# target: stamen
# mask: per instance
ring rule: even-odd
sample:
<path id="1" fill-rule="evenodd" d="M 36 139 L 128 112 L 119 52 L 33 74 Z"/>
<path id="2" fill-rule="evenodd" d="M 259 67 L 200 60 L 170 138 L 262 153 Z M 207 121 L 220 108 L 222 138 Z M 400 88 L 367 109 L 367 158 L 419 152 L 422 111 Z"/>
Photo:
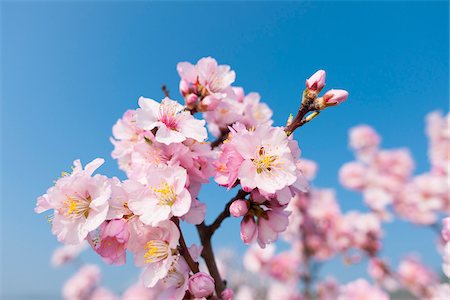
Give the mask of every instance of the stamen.
<path id="1" fill-rule="evenodd" d="M 159 187 L 153 189 L 154 193 L 156 194 L 160 201 L 159 204 L 161 205 L 165 205 L 172 206 L 174 203 L 176 199 L 176 195 L 174 191 L 172 186 L 170 186 L 167 182 L 163 182 Z"/>
<path id="2" fill-rule="evenodd" d="M 152 263 L 163 260 L 167 258 L 169 253 L 169 245 L 165 241 L 159 240 L 151 240 L 143 247 L 148 251 L 144 254 L 145 262 L 146 263 Z"/>

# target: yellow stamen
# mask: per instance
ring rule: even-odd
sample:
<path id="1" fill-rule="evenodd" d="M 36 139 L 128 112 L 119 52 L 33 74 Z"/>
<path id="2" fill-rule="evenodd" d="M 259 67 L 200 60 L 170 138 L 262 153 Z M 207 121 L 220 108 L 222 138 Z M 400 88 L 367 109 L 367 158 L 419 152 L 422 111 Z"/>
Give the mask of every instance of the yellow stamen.
<path id="1" fill-rule="evenodd" d="M 165 241 L 157 240 L 150 240 L 144 247 L 147 251 L 144 255 L 145 261 L 143 262 L 148 263 L 152 263 L 163 260 L 167 258 L 169 253 L 169 245 Z"/>
<path id="2" fill-rule="evenodd" d="M 176 199 L 176 195 L 174 191 L 172 186 L 170 186 L 166 181 L 159 186 L 158 187 L 153 189 L 154 193 L 156 194 L 160 201 L 160 205 L 165 205 L 172 206 L 174 203 Z"/>

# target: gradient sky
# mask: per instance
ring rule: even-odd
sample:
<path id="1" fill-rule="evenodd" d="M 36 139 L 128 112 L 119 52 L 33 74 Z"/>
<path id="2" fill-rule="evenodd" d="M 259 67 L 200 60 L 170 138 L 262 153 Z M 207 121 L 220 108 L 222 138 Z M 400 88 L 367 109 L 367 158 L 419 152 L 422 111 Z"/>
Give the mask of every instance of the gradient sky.
<path id="1" fill-rule="evenodd" d="M 351 93 L 348 102 L 326 111 L 296 134 L 305 157 L 318 161 L 321 167 L 314 185 L 322 187 L 336 187 L 339 201 L 344 210 L 364 208 L 360 196 L 340 188 L 336 175 L 340 166 L 354 157 L 347 147 L 347 132 L 350 127 L 363 123 L 372 125 L 382 134 L 384 148 L 409 147 L 416 161 L 416 173 L 428 170 L 427 142 L 424 132 L 424 115 L 433 110 L 448 110 L 449 51 L 448 2 L 272 2 L 234 2 L 230 3 L 178 2 L 66 2 L 53 2 L 2 2 L 1 7 L 2 108 L 1 115 L 2 140 L 1 237 L 1 299 L 43 299 L 58 298 L 60 288 L 75 268 L 52 269 L 49 263 L 52 251 L 58 245 L 44 216 L 33 213 L 36 197 L 44 193 L 63 170 L 68 170 L 73 160 L 79 158 L 85 163 L 99 156 L 107 159 L 99 171 L 105 175 L 124 177 L 110 156 L 112 146 L 109 141 L 111 127 L 127 108 L 136 108 L 138 96 L 162 99 L 161 84 L 166 83 L 173 98 L 181 100 L 177 90 L 179 78 L 176 72 L 176 63 L 180 61 L 196 62 L 202 56 L 214 56 L 221 64 L 230 64 L 237 74 L 236 84 L 244 87 L 247 92 L 258 91 L 273 110 L 275 123 L 282 126 L 290 112 L 296 111 L 305 79 L 319 68 L 327 69 L 327 88 L 345 88 Z M 387 225 L 383 252 L 395 265 L 406 252 L 418 252 L 427 263 L 438 269 L 441 261 L 434 247 L 435 235 L 431 230 L 397 221 Z M 100 263 L 105 271 L 103 283 L 120 292 L 137 277 L 137 270 L 130 264 L 122 268 L 106 266 L 91 252 L 83 256 L 84 261 Z M 200 199 L 208 204 L 208 221 L 218 213 L 233 193 L 213 186 L 204 187 Z M 229 219 L 214 238 L 215 247 L 231 246 L 242 252 L 246 250 L 239 238 L 238 221 Z M 322 268 L 321 275 L 338 271 L 340 281 L 345 282 L 363 274 L 366 266 L 346 267 L 336 260 Z M 188 227 L 186 239 L 191 242 L 197 241 L 196 233 Z"/>

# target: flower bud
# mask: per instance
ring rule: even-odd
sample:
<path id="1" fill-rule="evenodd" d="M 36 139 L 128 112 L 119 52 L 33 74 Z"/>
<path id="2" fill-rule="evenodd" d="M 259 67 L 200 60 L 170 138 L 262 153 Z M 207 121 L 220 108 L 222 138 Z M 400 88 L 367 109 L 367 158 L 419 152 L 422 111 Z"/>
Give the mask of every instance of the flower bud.
<path id="1" fill-rule="evenodd" d="M 198 272 L 189 278 L 188 286 L 189 290 L 190 293 L 196 298 L 206 297 L 210 295 L 214 292 L 215 287 L 214 280 L 210 275 L 203 272 Z"/>
<path id="2" fill-rule="evenodd" d="M 236 100 L 241 103 L 244 101 L 245 95 L 244 91 L 242 87 L 233 87 L 233 90 L 237 98 Z"/>
<path id="3" fill-rule="evenodd" d="M 241 223 L 240 234 L 242 240 L 245 244 L 249 244 L 250 243 L 255 239 L 257 231 L 257 227 L 254 219 L 253 216 L 247 216 L 242 219 Z"/>
<path id="4" fill-rule="evenodd" d="M 327 91 L 323 97 L 323 98 L 326 103 L 330 105 L 335 105 L 339 104 L 343 102 L 347 99 L 348 95 L 348 92 L 344 90 L 329 90 L 328 93 Z"/>
<path id="5" fill-rule="evenodd" d="M 224 300 L 232 300 L 234 295 L 234 293 L 232 289 L 228 288 L 226 288 L 221 294 L 221 298 Z"/>
<path id="6" fill-rule="evenodd" d="M 187 81 L 183 80 L 181 80 L 179 84 L 179 89 L 181 94 L 184 96 L 189 92 L 189 83 Z"/>
<path id="7" fill-rule="evenodd" d="M 348 95 L 348 92 L 344 90 L 328 90 L 323 97 L 319 98 L 316 99 L 315 104 L 315 108 L 318 110 L 322 110 L 330 106 L 334 106 L 343 102 L 347 99 Z"/>
<path id="8" fill-rule="evenodd" d="M 247 201 L 240 199 L 235 201 L 231 204 L 231 205 L 229 210 L 231 215 L 235 217 L 239 217 L 244 216 L 248 211 Z"/>
<path id="9" fill-rule="evenodd" d="M 194 94 L 190 93 L 192 94 L 188 94 L 185 99 L 186 105 L 191 108 L 194 107 L 198 99 L 198 96 Z"/>
<path id="10" fill-rule="evenodd" d="M 306 81 L 306 86 L 308 90 L 315 91 L 318 93 L 322 90 L 325 85 L 326 72 L 324 70 L 320 70 L 315 73 L 308 79 Z"/>

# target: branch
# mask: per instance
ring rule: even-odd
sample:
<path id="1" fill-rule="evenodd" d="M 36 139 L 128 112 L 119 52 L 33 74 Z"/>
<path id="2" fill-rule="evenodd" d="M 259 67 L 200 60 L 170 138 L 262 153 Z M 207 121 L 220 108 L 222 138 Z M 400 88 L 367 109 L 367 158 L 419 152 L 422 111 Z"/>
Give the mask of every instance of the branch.
<path id="1" fill-rule="evenodd" d="M 211 240 L 214 233 L 219 228 L 221 224 L 226 218 L 230 216 L 229 208 L 233 202 L 239 199 L 242 199 L 250 193 L 243 191 L 241 188 L 237 193 L 226 205 L 224 209 L 217 217 L 212 224 L 208 226 L 203 222 L 197 226 L 197 228 L 203 248 L 201 256 L 203 257 L 208 268 L 210 275 L 214 278 L 215 282 L 215 288 L 217 296 L 220 297 L 221 294 L 226 287 L 225 283 L 222 279 L 219 272 L 216 264 L 213 250 Z"/>
<path id="2" fill-rule="evenodd" d="M 230 216 L 230 211 L 229 211 L 231 204 L 235 201 L 240 199 L 244 199 L 249 193 L 250 192 L 246 192 L 241 189 L 240 189 L 236 195 L 236 196 L 231 199 L 226 205 L 224 209 L 217 217 L 211 225 L 207 226 L 211 236 L 213 235 L 215 231 L 219 228 L 221 224 L 226 218 Z"/>
<path id="3" fill-rule="evenodd" d="M 165 97 L 169 97 L 169 91 L 164 83 L 161 88 L 162 88 L 163 94 L 164 92 Z"/>
<path id="4" fill-rule="evenodd" d="M 228 128 L 224 129 L 221 129 L 221 133 L 219 137 L 215 140 L 211 142 L 211 148 L 213 149 L 219 146 L 226 140 L 228 136 L 229 130 Z"/>
<path id="5" fill-rule="evenodd" d="M 192 270 L 194 274 L 199 272 L 199 268 L 198 263 L 193 260 L 191 256 L 188 248 L 184 239 L 184 237 L 181 230 L 179 222 L 179 218 L 173 217 L 172 220 L 176 225 L 180 233 L 180 237 L 179 240 L 181 249 L 180 250 L 180 254 L 183 256 L 191 270 Z"/>

